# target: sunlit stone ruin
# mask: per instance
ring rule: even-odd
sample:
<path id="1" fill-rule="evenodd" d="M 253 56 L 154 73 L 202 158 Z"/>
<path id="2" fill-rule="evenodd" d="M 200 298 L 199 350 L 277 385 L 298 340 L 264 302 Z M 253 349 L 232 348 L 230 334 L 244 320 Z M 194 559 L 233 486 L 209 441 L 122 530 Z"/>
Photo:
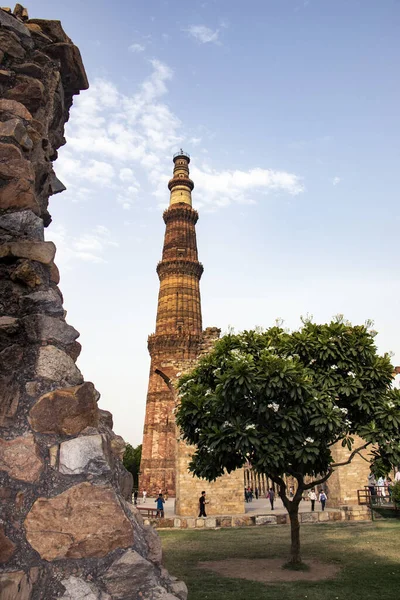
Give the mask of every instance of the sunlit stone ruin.
<path id="1" fill-rule="evenodd" d="M 98 600 L 129 599 L 186 599 L 186 586 L 173 578 L 161 566 L 161 546 L 158 536 L 150 526 L 144 526 L 141 517 L 129 502 L 132 486 L 131 476 L 121 465 L 125 442 L 112 432 L 112 415 L 97 408 L 99 395 L 92 383 L 85 381 L 75 363 L 80 351 L 77 331 L 66 322 L 53 242 L 44 242 L 44 230 L 51 222 L 48 206 L 49 196 L 65 189 L 52 170 L 58 148 L 65 143 L 64 128 L 74 96 L 89 87 L 79 50 L 64 31 L 59 21 L 29 19 L 26 9 L 17 4 L 13 12 L 8 9 L 0 10 L 0 87 L 0 423 L 0 487 L 1 509 L 0 536 L 0 596 L 2 600 L 76 599 Z"/>

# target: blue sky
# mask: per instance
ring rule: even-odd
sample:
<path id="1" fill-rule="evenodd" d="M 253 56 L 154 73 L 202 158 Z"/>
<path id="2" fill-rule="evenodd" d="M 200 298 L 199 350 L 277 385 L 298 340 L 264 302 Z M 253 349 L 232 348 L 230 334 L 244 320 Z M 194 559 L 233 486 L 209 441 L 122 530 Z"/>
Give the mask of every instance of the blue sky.
<path id="1" fill-rule="evenodd" d="M 134 445 L 141 442 L 149 364 L 146 341 L 155 324 L 158 284 L 155 267 L 161 255 L 164 227 L 161 215 L 169 200 L 167 182 L 172 172 L 172 154 L 181 146 L 192 155 L 193 201 L 201 216 L 197 228 L 200 259 L 206 268 L 201 284 L 204 326 L 247 328 L 272 325 L 278 316 L 291 328 L 298 328 L 300 315 L 309 313 L 321 321 L 341 312 L 354 323 L 374 319 L 379 349 L 394 351 L 394 362 L 400 365 L 399 284 L 398 271 L 400 217 L 398 209 L 400 129 L 399 40 L 400 1 L 396 0 L 267 0 L 117 1 L 30 1 L 30 16 L 60 19 L 66 32 L 81 49 L 91 88 L 76 99 L 66 131 L 67 145 L 61 149 L 54 169 L 69 190 L 51 200 L 52 223 L 46 236 L 58 245 L 57 259 L 69 322 L 80 331 L 83 350 L 78 363 L 87 380 L 93 380 L 102 395 L 100 405 L 114 413 L 115 430 Z"/>

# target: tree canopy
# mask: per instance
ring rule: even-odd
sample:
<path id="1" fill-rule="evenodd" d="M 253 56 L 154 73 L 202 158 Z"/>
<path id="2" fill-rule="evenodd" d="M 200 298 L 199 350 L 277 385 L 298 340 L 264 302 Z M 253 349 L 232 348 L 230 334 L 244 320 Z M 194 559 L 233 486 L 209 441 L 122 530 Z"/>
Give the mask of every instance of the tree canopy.
<path id="1" fill-rule="evenodd" d="M 249 461 L 255 470 L 268 476 L 279 486 L 279 493 L 294 522 L 303 491 L 324 482 L 340 464 L 334 464 L 331 448 L 338 442 L 349 449 L 349 461 L 361 450 L 369 447 L 373 457 L 372 466 L 376 473 L 387 472 L 400 462 L 400 391 L 392 388 L 393 372 L 389 354 L 379 355 L 374 342 L 375 332 L 371 330 L 371 324 L 353 326 L 339 316 L 328 324 L 316 324 L 309 320 L 303 320 L 303 325 L 298 331 L 288 332 L 278 325 L 265 330 L 246 331 L 238 334 L 230 333 L 217 342 L 212 352 L 201 359 L 194 370 L 182 376 L 177 383 L 180 403 L 175 417 L 185 440 L 197 446 L 189 467 L 196 476 L 211 480 L 242 466 Z M 296 477 L 298 489 L 292 501 L 286 496 L 285 475 Z M 363 443 L 355 444 L 355 436 L 361 436 Z"/>
<path id="2" fill-rule="evenodd" d="M 142 445 L 138 445 L 137 447 L 133 447 L 131 444 L 127 443 L 123 459 L 123 463 L 126 469 L 132 474 L 133 478 L 133 485 L 134 489 L 138 489 L 138 483 L 141 457 L 142 449 Z"/>

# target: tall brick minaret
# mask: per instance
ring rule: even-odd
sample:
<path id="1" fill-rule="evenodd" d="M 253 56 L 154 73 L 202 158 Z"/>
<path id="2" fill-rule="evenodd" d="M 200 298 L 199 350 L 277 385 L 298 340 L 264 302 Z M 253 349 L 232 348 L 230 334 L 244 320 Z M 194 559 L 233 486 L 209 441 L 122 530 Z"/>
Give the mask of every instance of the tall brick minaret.
<path id="1" fill-rule="evenodd" d="M 168 185 L 170 192 L 170 206 L 162 215 L 166 226 L 162 258 L 157 267 L 160 285 L 155 333 L 149 336 L 148 345 L 151 361 L 143 440 L 140 482 L 140 489 L 146 489 L 149 495 L 157 493 L 161 489 L 174 497 L 176 492 L 176 466 L 177 436 L 174 415 L 175 399 L 171 384 L 176 378 L 178 373 L 187 369 L 195 362 L 202 350 L 205 338 L 210 337 L 207 331 L 213 332 L 215 338 L 215 329 L 202 332 L 202 320 L 199 282 L 204 268 L 198 260 L 195 225 L 198 219 L 198 212 L 192 208 L 191 193 L 195 185 L 189 177 L 190 156 L 181 149 L 173 158 L 174 165 L 173 176 Z"/>

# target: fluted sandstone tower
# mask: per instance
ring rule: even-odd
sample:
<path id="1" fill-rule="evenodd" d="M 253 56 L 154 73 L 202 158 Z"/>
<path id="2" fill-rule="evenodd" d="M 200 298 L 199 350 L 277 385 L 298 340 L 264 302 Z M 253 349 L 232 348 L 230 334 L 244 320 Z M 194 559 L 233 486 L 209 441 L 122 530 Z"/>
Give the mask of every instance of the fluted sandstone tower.
<path id="1" fill-rule="evenodd" d="M 198 219 L 198 213 L 192 207 L 191 193 L 194 186 L 193 182 L 189 177 L 190 156 L 181 150 L 173 157 L 174 165 L 173 177 L 168 184 L 170 192 L 170 205 L 163 216 L 166 227 L 162 257 L 157 267 L 160 284 L 155 334 L 149 336 L 148 346 L 151 357 L 150 375 L 148 391 L 141 468 L 141 487 L 155 494 L 160 488 L 175 496 L 176 427 L 173 413 L 175 398 L 167 382 L 176 378 L 177 373 L 196 360 L 203 340 L 201 307 L 199 283 L 203 270 L 198 258 L 195 226 Z"/>

